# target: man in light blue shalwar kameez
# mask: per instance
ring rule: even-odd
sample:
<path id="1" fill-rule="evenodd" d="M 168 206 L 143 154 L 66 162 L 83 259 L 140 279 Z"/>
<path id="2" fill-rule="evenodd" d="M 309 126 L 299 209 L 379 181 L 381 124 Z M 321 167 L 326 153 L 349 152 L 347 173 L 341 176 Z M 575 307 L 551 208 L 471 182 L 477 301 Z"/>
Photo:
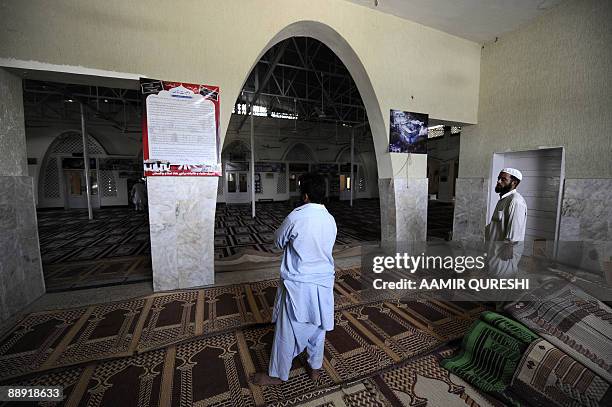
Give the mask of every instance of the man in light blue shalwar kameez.
<path id="1" fill-rule="evenodd" d="M 304 204 L 291 212 L 284 221 L 275 234 L 275 245 L 284 250 L 280 272 L 280 282 L 275 301 L 272 318 L 272 322 L 276 323 L 268 374 L 258 373 L 251 379 L 255 384 L 264 385 L 278 384 L 288 380 L 293 359 L 306 349 L 311 379 L 316 380 L 322 367 L 325 333 L 334 328 L 334 299 L 333 295 L 334 275 L 334 264 L 332 253 L 337 231 L 334 218 L 321 203 L 325 195 L 325 181 L 320 175 L 307 174 L 300 179 L 300 188 Z"/>

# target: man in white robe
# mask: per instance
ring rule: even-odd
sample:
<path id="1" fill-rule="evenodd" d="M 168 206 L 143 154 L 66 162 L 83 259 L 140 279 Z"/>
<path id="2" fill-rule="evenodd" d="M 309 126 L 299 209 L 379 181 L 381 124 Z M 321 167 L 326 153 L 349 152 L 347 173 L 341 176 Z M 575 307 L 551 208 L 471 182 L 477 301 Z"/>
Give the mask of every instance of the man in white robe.
<path id="1" fill-rule="evenodd" d="M 495 190 L 501 196 L 497 204 L 485 232 L 485 238 L 488 243 L 489 271 L 495 277 L 513 277 L 518 271 L 518 264 L 523 253 L 527 214 L 527 206 L 523 197 L 518 193 L 516 189 L 522 179 L 522 174 L 519 170 L 512 168 L 504 168 L 499 174 Z"/>
<path id="2" fill-rule="evenodd" d="M 275 245 L 284 250 L 280 272 L 280 281 L 273 310 L 272 321 L 276 323 L 268 373 L 256 373 L 251 382 L 260 385 L 274 385 L 288 380 L 293 359 L 303 351 L 307 350 L 310 377 L 314 380 L 318 379 L 322 367 L 325 333 L 334 329 L 334 299 L 333 295 L 334 275 L 334 264 L 332 253 L 337 231 L 335 220 L 322 203 L 325 196 L 325 181 L 320 175 L 307 174 L 300 179 L 300 188 L 304 204 L 291 212 L 284 221 L 275 234 Z"/>
<path id="3" fill-rule="evenodd" d="M 132 197 L 132 201 L 135 207 L 135 210 L 139 212 L 145 209 L 147 205 L 147 195 L 146 186 L 142 180 L 140 180 L 133 185 L 131 192 Z"/>

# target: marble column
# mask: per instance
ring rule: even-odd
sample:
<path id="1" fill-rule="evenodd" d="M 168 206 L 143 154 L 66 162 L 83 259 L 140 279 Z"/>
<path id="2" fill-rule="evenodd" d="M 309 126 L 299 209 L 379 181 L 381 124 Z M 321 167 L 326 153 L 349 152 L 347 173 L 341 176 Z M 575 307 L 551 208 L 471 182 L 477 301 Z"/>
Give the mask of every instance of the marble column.
<path id="1" fill-rule="evenodd" d="M 381 215 L 381 241 L 384 246 L 396 242 L 406 242 L 425 241 L 427 233 L 427 194 L 428 178 L 386 178 L 378 180 L 379 188 Z"/>
<path id="2" fill-rule="evenodd" d="M 461 240 L 477 242 L 484 241 L 484 231 L 486 224 L 487 203 L 488 189 L 488 178 L 458 178 L 456 182 L 456 189 L 454 215 L 453 230 L 453 240 Z"/>
<path id="3" fill-rule="evenodd" d="M 27 172 L 27 159 L 21 79 L 4 70 L 0 69 L 0 143 L 0 323 L 21 310 L 45 292 L 38 234 L 33 179 Z"/>
<path id="4" fill-rule="evenodd" d="M 154 291 L 160 291 L 214 284 L 214 226 L 218 177 L 148 177 L 147 181 L 151 238 L 151 249 Z"/>
<path id="5" fill-rule="evenodd" d="M 566 179 L 565 182 L 562 202 L 559 235 L 560 244 L 558 253 L 560 261 L 567 262 L 588 270 L 600 272 L 604 269 L 604 262 L 612 262 L 612 205 L 612 179 Z"/>

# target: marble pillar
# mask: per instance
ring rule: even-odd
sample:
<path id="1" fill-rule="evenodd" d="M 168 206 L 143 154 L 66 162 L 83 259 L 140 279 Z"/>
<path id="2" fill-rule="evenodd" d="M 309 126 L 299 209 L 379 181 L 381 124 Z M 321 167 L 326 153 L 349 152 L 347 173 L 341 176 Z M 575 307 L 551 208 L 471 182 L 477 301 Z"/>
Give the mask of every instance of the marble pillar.
<path id="1" fill-rule="evenodd" d="M 486 217 L 487 209 L 487 200 L 489 183 L 487 178 L 458 178 L 456 182 L 456 189 L 454 215 L 453 230 L 453 240 L 462 240 L 479 242 L 484 240 L 484 231 L 487 221 Z"/>
<path id="2" fill-rule="evenodd" d="M 148 177 L 147 182 L 151 239 L 151 249 L 154 291 L 159 291 L 202 286 L 214 283 L 214 225 L 218 177 Z"/>
<path id="3" fill-rule="evenodd" d="M 38 235 L 33 180 L 27 173 L 27 160 L 21 79 L 4 70 L 0 69 L 0 143 L 0 324 L 25 307 L 45 292 Z"/>
<path id="4" fill-rule="evenodd" d="M 384 246 L 397 242 L 406 242 L 425 241 L 427 233 L 427 194 L 428 178 L 387 178 L 378 180 L 379 187 L 381 218 L 381 241 Z"/>
<path id="5" fill-rule="evenodd" d="M 559 259 L 589 270 L 600 272 L 604 267 L 604 262 L 612 261 L 612 204 L 612 179 L 566 179 L 562 202 L 559 235 L 560 244 L 559 253 Z"/>

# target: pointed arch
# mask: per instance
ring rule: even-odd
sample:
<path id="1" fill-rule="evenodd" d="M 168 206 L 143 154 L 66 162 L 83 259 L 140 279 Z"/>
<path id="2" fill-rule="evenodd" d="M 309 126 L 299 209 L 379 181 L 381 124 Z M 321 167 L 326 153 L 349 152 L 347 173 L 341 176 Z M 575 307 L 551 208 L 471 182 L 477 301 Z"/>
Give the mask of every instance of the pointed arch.
<path id="1" fill-rule="evenodd" d="M 69 157 L 75 154 L 83 154 L 82 132 L 78 130 L 66 130 L 55 137 L 48 147 L 43 159 L 40 169 L 40 174 L 38 179 L 39 203 L 40 206 L 50 206 L 54 205 L 63 206 L 63 196 L 61 176 L 61 157 Z M 91 157 L 104 157 L 108 155 L 107 151 L 104 147 L 92 134 L 87 133 L 88 153 Z"/>
<path id="2" fill-rule="evenodd" d="M 391 156 L 387 153 L 388 145 L 387 131 L 380 104 L 368 74 L 359 57 L 353 48 L 343 36 L 331 27 L 320 22 L 308 20 L 303 20 L 291 24 L 282 29 L 270 40 L 253 61 L 248 71 L 244 73 L 242 84 L 231 100 L 237 100 L 251 72 L 260 59 L 275 45 L 292 37 L 307 37 L 315 39 L 321 42 L 335 53 L 345 66 L 352 77 L 363 101 L 367 114 L 375 149 L 378 174 L 392 174 Z M 222 143 L 226 142 L 227 128 L 222 138 Z"/>
<path id="3" fill-rule="evenodd" d="M 221 157 L 223 161 L 232 161 L 232 153 L 235 156 L 240 156 L 244 155 L 244 158 L 237 160 L 240 161 L 250 161 L 250 147 L 247 143 L 242 140 L 232 140 L 222 151 Z"/>
<path id="4" fill-rule="evenodd" d="M 350 160 L 350 146 L 345 146 L 339 150 L 335 157 L 335 161 L 338 162 L 349 162 Z M 355 151 L 354 155 L 356 163 L 361 163 L 362 161 L 361 154 L 357 149 L 355 146 Z M 348 159 L 344 160 L 343 161 L 343 156 L 348 153 L 349 157 Z"/>
<path id="5" fill-rule="evenodd" d="M 317 157 L 313 150 L 307 144 L 300 142 L 295 142 L 288 146 L 280 161 L 309 162 L 313 163 L 318 162 Z"/>

